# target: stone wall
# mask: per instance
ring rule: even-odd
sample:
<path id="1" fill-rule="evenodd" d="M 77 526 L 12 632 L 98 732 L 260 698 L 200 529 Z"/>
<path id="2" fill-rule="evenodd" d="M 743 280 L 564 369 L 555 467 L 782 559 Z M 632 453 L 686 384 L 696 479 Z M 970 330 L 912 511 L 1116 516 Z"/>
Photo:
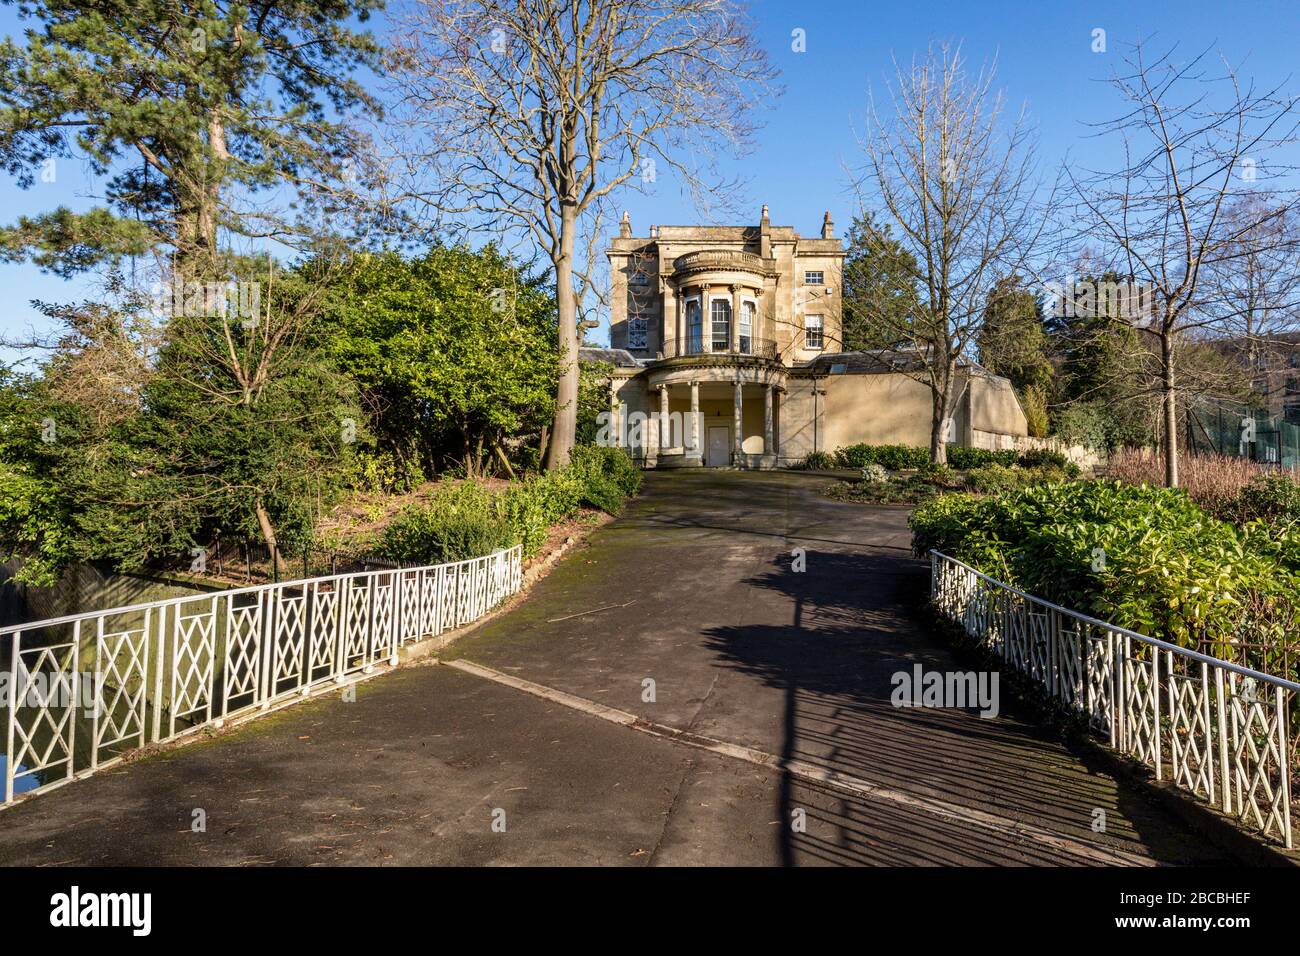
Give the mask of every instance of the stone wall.
<path id="1" fill-rule="evenodd" d="M 1047 449 L 1065 454 L 1068 459 L 1086 471 L 1091 471 L 1104 462 L 1104 456 L 1096 450 L 1089 447 L 1078 445 L 1069 445 L 1056 438 L 1037 438 L 1025 436 L 1010 436 L 976 430 L 972 436 L 971 447 L 993 450 L 1007 450 L 1012 449 L 1023 452 L 1033 449 Z"/>

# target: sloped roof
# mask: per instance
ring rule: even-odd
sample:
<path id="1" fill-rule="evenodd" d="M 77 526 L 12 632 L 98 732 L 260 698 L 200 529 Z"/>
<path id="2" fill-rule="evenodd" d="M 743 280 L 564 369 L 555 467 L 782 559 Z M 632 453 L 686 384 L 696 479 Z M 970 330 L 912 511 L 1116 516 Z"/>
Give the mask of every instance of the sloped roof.
<path id="1" fill-rule="evenodd" d="M 616 367 L 639 367 L 643 365 L 631 353 L 624 349 L 593 347 L 579 347 L 579 361 L 610 364 Z"/>
<path id="2" fill-rule="evenodd" d="M 923 354 L 914 349 L 874 349 L 846 352 L 824 353 L 799 366 L 810 369 L 819 374 L 861 374 L 920 371 L 924 366 Z M 976 361 L 963 357 L 958 360 L 959 367 L 980 371 L 985 371 Z"/>

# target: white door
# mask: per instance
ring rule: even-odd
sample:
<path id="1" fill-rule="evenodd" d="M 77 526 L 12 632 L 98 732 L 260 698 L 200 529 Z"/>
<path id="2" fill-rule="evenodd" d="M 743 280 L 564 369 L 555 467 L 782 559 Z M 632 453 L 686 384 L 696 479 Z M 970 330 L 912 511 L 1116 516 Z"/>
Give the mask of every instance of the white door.
<path id="1" fill-rule="evenodd" d="M 707 452 L 705 464 L 710 467 L 723 467 L 730 464 L 730 428 L 726 426 L 709 426 L 707 430 Z"/>

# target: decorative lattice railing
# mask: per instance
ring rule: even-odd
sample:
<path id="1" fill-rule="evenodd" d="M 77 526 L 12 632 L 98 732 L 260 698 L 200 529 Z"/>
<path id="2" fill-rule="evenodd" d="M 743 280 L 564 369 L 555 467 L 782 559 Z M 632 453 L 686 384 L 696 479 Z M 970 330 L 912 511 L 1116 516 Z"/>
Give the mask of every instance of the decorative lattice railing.
<path id="1" fill-rule="evenodd" d="M 1068 610 L 1004 584 L 951 557 L 931 551 L 931 597 L 938 610 L 1017 671 L 1029 676 L 1068 710 L 1078 713 L 1111 747 L 1152 767 L 1158 780 L 1170 780 L 1267 837 L 1274 837 L 1291 849 L 1289 708 L 1299 684 L 1193 651 Z"/>
<path id="2" fill-rule="evenodd" d="M 138 747 L 172 740 L 205 727 L 256 713 L 372 670 L 376 664 L 396 664 L 400 646 L 473 622 L 521 587 L 522 551 L 518 546 L 478 558 L 450 564 L 334 575 L 223 591 L 85 613 L 0 629 L 0 705 L 6 729 L 3 806 L 110 766 Z"/>

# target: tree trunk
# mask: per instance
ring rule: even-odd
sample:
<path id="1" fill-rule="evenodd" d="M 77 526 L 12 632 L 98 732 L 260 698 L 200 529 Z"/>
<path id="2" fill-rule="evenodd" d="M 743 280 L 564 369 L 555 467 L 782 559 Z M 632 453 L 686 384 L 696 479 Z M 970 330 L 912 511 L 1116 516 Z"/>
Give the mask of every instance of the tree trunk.
<path id="1" fill-rule="evenodd" d="M 495 440 L 493 444 L 496 455 L 503 466 L 509 479 L 514 480 L 517 476 L 499 440 Z"/>
<path id="2" fill-rule="evenodd" d="M 577 303 L 573 282 L 573 254 L 576 226 L 576 207 L 566 202 L 562 209 L 560 241 L 560 253 L 555 261 L 559 346 L 561 368 L 557 391 L 557 404 L 546 461 L 546 470 L 553 470 L 567 466 L 576 435 L 576 420 L 579 380 L 576 310 Z"/>
<path id="3" fill-rule="evenodd" d="M 283 567 L 283 562 L 279 550 L 273 526 L 262 503 L 258 501 L 255 507 L 256 516 L 266 545 L 273 564 L 277 571 Z"/>
<path id="4" fill-rule="evenodd" d="M 467 478 L 475 478 L 474 463 L 471 448 L 471 441 L 467 424 L 462 423 L 462 462 Z"/>
<path id="5" fill-rule="evenodd" d="M 550 430 L 549 426 L 543 425 L 540 431 L 538 453 L 538 460 L 539 464 L 545 461 L 549 446 L 549 440 Z"/>
<path id="6" fill-rule="evenodd" d="M 932 385 L 932 423 L 930 449 L 931 462 L 937 464 L 947 464 L 947 457 L 945 435 L 945 426 L 952 400 L 952 392 L 954 369 L 948 369 L 939 385 Z"/>
<path id="7" fill-rule="evenodd" d="M 1164 435 L 1165 476 L 1167 487 L 1176 488 L 1179 483 L 1177 421 L 1174 367 L 1174 350 L 1171 331 L 1165 331 L 1161 336 L 1163 429 Z"/>

